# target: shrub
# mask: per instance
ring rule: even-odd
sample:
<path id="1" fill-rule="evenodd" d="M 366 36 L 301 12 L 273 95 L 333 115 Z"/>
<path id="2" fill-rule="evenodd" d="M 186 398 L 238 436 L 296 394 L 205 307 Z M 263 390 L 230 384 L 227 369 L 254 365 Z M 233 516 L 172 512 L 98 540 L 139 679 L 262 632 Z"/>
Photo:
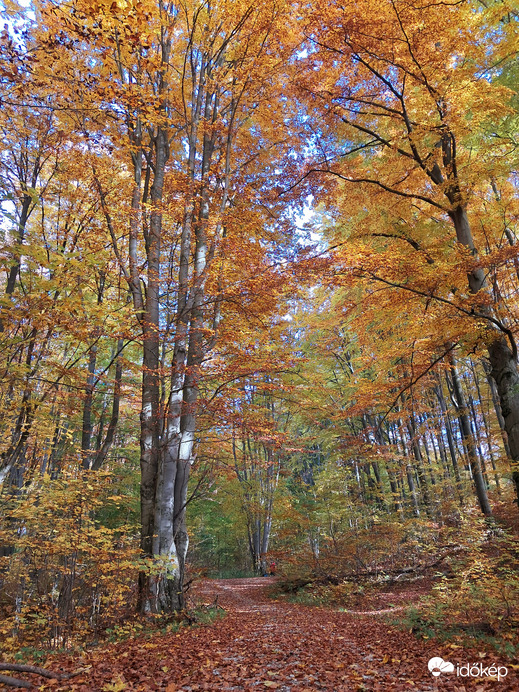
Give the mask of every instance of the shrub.
<path id="1" fill-rule="evenodd" d="M 96 521 L 96 510 L 110 503 L 117 507 L 125 499 L 114 493 L 115 478 L 107 473 L 88 474 L 74 477 L 71 473 L 53 481 L 47 476 L 31 487 L 29 492 L 10 498 L 4 511 L 0 535 L 4 556 L 0 560 L 1 599 L 0 604 L 0 633 L 7 651 L 30 647 L 50 649 L 66 648 L 77 642 L 94 641 L 107 629 L 122 620 L 133 600 L 138 566 L 138 550 L 131 527 L 108 528 Z"/>

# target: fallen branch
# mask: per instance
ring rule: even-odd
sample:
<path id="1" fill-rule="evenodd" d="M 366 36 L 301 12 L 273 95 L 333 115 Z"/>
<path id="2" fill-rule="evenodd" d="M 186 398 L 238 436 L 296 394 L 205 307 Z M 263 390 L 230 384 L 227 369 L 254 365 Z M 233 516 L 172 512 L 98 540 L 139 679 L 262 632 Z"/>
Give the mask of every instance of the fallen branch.
<path id="1" fill-rule="evenodd" d="M 46 678 L 60 681 L 69 679 L 85 672 L 84 668 L 71 673 L 62 674 L 46 669 L 35 666 L 3 662 L 0 661 L 0 670 L 27 673 L 40 676 Z M 35 686 L 32 683 L 25 680 L 8 676 L 0 675 L 0 683 L 11 687 L 31 689 Z"/>
<path id="2" fill-rule="evenodd" d="M 460 546 L 454 546 L 441 554 L 437 559 L 432 562 L 403 568 L 385 569 L 381 568 L 360 570 L 353 572 L 339 574 L 335 575 L 325 574 L 316 574 L 306 577 L 299 577 L 283 579 L 279 581 L 279 586 L 283 592 L 294 592 L 310 584 L 323 585 L 330 584 L 337 585 L 346 581 L 357 581 L 362 578 L 367 579 L 377 578 L 383 575 L 391 577 L 390 582 L 398 581 L 401 577 L 411 574 L 421 574 L 440 565 L 446 558 L 463 550 Z"/>
<path id="3" fill-rule="evenodd" d="M 19 679 L 8 676 L 0 675 L 0 683 L 11 687 L 20 688 L 32 689 L 34 686 L 29 682 Z"/>
<path id="4" fill-rule="evenodd" d="M 21 664 L 17 664 L 4 662 L 0 662 L 0 670 L 31 673 L 43 677 L 51 679 L 62 679 L 61 674 L 39 667 Z"/>
<path id="5" fill-rule="evenodd" d="M 420 574 L 441 564 L 441 562 L 451 555 L 461 551 L 462 550 L 460 547 L 456 547 L 444 553 L 438 558 L 434 562 L 428 563 L 424 565 L 420 565 L 399 570 L 395 570 L 389 573 L 398 572 L 397 576 L 394 577 L 392 581 L 396 581 L 402 576 L 407 574 L 414 573 Z"/>

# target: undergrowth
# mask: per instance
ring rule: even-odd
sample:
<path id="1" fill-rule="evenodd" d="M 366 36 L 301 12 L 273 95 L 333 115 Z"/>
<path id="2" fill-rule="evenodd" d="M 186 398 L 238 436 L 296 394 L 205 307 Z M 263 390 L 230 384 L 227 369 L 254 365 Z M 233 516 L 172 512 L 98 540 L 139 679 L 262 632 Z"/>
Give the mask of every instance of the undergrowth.
<path id="1" fill-rule="evenodd" d="M 477 647 L 481 650 L 494 650 L 506 656 L 513 657 L 519 654 L 519 550 L 516 537 L 501 525 L 472 517 L 462 528 L 456 545 L 452 532 L 448 537 L 449 550 L 447 557 L 429 571 L 421 586 L 418 576 L 425 577 L 426 571 L 419 569 L 414 575 L 402 566 L 400 575 L 393 567 L 385 572 L 382 565 L 368 577 L 339 574 L 329 562 L 326 569 L 302 569 L 298 571 L 296 566 L 281 577 L 273 588 L 272 595 L 298 604 L 337 607 L 341 609 L 375 611 L 392 607 L 393 597 L 401 603 L 408 602 L 406 595 L 412 592 L 413 606 L 386 616 L 387 622 L 413 632 L 419 637 L 449 642 L 454 646 Z M 420 562 L 427 564 L 436 564 L 434 546 L 424 546 Z M 432 581 L 432 587 L 427 595 L 421 596 L 419 592 L 429 588 Z M 414 577 L 412 583 L 404 581 Z"/>
<path id="2" fill-rule="evenodd" d="M 69 654 L 72 650 L 78 654 L 85 650 L 108 643 L 118 643 L 136 638 L 151 639 L 159 635 L 173 634 L 183 629 L 209 625 L 225 616 L 225 610 L 218 606 L 212 605 L 195 607 L 171 617 L 157 616 L 153 618 L 139 619 L 127 622 L 107 630 L 102 640 L 88 642 L 71 648 L 48 651 L 29 646 L 23 647 L 13 654 L 4 656 L 6 660 L 12 660 L 17 663 L 42 665 L 52 657 L 65 653 Z"/>
<path id="3" fill-rule="evenodd" d="M 106 632 L 108 641 L 117 642 L 140 636 L 147 638 L 153 637 L 159 634 L 164 635 L 175 633 L 184 628 L 202 626 L 211 624 L 224 616 L 225 610 L 216 605 L 209 605 L 196 607 L 171 616 L 157 616 L 153 619 L 139 620 L 122 624 Z"/>
<path id="4" fill-rule="evenodd" d="M 439 578 L 428 596 L 407 610 L 404 615 L 391 621 L 401 626 L 411 630 L 419 636 L 447 641 L 463 646 L 475 646 L 493 649 L 512 658 L 519 653 L 519 551 L 515 537 L 503 529 L 499 528 L 476 537 L 471 551 L 458 560 L 452 575 Z"/>
<path id="5" fill-rule="evenodd" d="M 500 552 L 478 550 L 462 565 L 453 578 L 440 578 L 434 586 L 430 595 L 424 598 L 397 618 L 391 617 L 389 621 L 413 632 L 418 636 L 446 641 L 463 646 L 473 646 L 491 648 L 511 658 L 519 653 L 519 574 L 512 564 L 516 557 L 517 549 L 506 540 L 501 540 Z"/>
<path id="6" fill-rule="evenodd" d="M 412 632 L 418 637 L 424 639 L 432 639 L 463 648 L 476 648 L 486 653 L 491 649 L 510 658 L 515 658 L 519 653 L 519 645 L 513 641 L 517 642 L 519 632 L 515 632 L 491 634 L 484 624 L 477 623 L 467 624 L 447 624 L 444 619 L 435 617 L 426 612 L 419 605 L 410 607 L 404 614 L 398 617 L 391 615 L 385 617 L 386 623 Z"/>

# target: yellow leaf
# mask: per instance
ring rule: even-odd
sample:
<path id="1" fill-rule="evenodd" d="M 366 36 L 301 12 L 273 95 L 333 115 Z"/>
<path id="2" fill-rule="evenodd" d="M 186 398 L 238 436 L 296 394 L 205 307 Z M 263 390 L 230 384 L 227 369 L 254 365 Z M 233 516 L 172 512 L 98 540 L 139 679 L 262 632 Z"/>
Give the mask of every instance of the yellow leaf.
<path id="1" fill-rule="evenodd" d="M 102 688 L 103 692 L 122 692 L 129 688 L 124 680 L 120 676 L 116 679 L 112 679 L 112 682 L 107 684 Z"/>

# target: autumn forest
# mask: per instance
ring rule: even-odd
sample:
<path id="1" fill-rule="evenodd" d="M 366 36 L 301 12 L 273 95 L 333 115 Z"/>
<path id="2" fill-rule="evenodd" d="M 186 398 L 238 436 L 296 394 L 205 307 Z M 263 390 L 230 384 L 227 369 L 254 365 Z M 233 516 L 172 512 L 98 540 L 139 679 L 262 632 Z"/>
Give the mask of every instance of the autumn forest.
<path id="1" fill-rule="evenodd" d="M 406 637 L 408 649 L 427 657 L 466 648 L 510 665 L 509 688 L 519 633 L 519 192 L 519 6 L 515 0 L 312 0 L 113 0 L 3 0 L 0 46 L 0 654 L 0 683 L 17 687 L 70 690 L 350 690 L 414 689 L 403 678 L 376 678 L 397 660 L 388 648 L 363 676 L 334 662 L 333 676 L 288 673 L 220 668 L 188 676 L 190 660 L 161 658 L 152 680 L 125 672 L 150 643 L 174 636 L 174 646 L 210 657 L 223 627 L 233 641 L 250 627 L 238 605 L 253 592 L 260 619 L 283 618 L 299 633 L 315 611 L 324 631 L 351 631 L 347 613 L 365 613 L 365 630 L 378 642 Z M 425 665 L 421 690 L 430 690 L 437 674 Z M 387 622 L 368 613 L 390 610 Z M 477 689 L 495 689 L 490 678 Z"/>

